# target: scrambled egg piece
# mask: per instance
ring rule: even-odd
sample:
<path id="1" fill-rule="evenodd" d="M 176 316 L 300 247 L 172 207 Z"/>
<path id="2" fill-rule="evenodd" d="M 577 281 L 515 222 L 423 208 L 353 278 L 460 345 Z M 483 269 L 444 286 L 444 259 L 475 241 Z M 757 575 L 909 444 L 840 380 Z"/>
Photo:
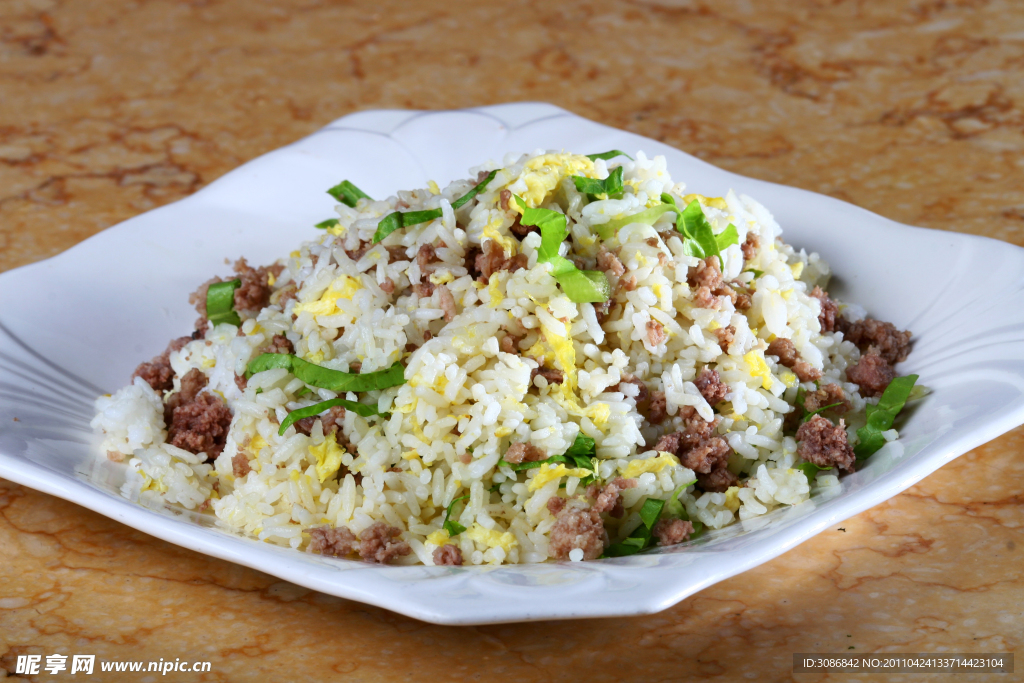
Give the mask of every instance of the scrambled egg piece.
<path id="1" fill-rule="evenodd" d="M 342 456 L 345 452 L 343 448 L 336 443 L 336 434 L 330 434 L 320 446 L 311 446 L 309 449 L 310 453 L 316 458 L 316 472 L 321 483 L 325 482 L 328 478 L 340 470 Z"/>
<path id="2" fill-rule="evenodd" d="M 334 281 L 318 300 L 306 303 L 301 303 L 294 306 L 293 313 L 298 314 L 305 311 L 309 311 L 315 316 L 336 314 L 339 310 L 335 302 L 340 298 L 350 300 L 358 290 L 362 289 L 362 285 L 358 278 L 343 275 Z"/>
<path id="3" fill-rule="evenodd" d="M 519 178 L 528 186 L 522 197 L 528 207 L 535 208 L 542 204 L 547 194 L 554 190 L 563 177 L 574 175 L 580 175 L 588 177 L 596 177 L 595 163 L 585 156 L 560 153 L 562 154 L 547 154 L 536 157 L 527 162 Z"/>
<path id="4" fill-rule="evenodd" d="M 474 523 L 471 527 L 464 532 L 466 536 L 475 542 L 481 543 L 490 548 L 501 547 L 504 551 L 508 552 L 513 546 L 517 545 L 517 541 L 511 532 L 501 532 L 495 529 L 487 530 L 478 523 Z"/>
<path id="5" fill-rule="evenodd" d="M 268 445 L 264 438 L 257 432 L 250 440 L 247 449 L 254 457 L 258 457 L 258 456 L 262 449 Z"/>
<path id="6" fill-rule="evenodd" d="M 531 492 L 535 491 L 553 480 L 558 479 L 564 476 L 573 476 L 581 478 L 585 477 L 591 474 L 590 470 L 582 468 L 567 468 L 563 463 L 555 466 L 548 464 L 541 465 L 536 474 L 530 481 L 528 489 Z"/>
<path id="7" fill-rule="evenodd" d="M 516 254 L 516 244 L 510 237 L 503 235 L 499 232 L 499 227 L 501 223 L 500 215 L 497 219 L 490 222 L 483 228 L 482 235 L 482 240 L 487 239 L 494 241 L 502 247 L 506 254 L 510 256 Z"/>
<path id="8" fill-rule="evenodd" d="M 446 284 L 453 281 L 455 277 L 447 270 L 440 273 L 433 273 L 428 276 L 429 281 L 435 285 L 439 285 Z"/>
<path id="9" fill-rule="evenodd" d="M 428 188 L 430 192 L 434 195 L 440 195 L 441 191 L 437 183 L 433 180 L 428 180 Z"/>
<path id="10" fill-rule="evenodd" d="M 762 381 L 762 387 L 766 390 L 770 390 L 773 382 L 771 373 L 764 357 L 763 351 L 759 350 L 753 350 L 742 356 L 748 366 L 752 376 L 760 377 Z"/>
<path id="11" fill-rule="evenodd" d="M 683 202 L 682 206 L 684 206 L 696 199 L 701 205 L 723 210 L 727 209 L 728 205 L 724 198 L 718 197 L 708 197 L 698 194 L 688 194 L 682 198 Z"/>
<path id="12" fill-rule="evenodd" d="M 804 265 L 805 265 L 802 261 L 798 261 L 790 266 L 793 274 L 794 279 L 799 279 L 804 269 Z"/>
<path id="13" fill-rule="evenodd" d="M 659 452 L 659 455 L 653 458 L 632 460 L 625 467 L 620 470 L 624 478 L 635 478 L 644 473 L 650 472 L 657 473 L 669 466 L 679 465 L 679 459 L 670 453 L 664 452 Z"/>
<path id="14" fill-rule="evenodd" d="M 442 546 L 447 545 L 450 541 L 450 537 L 449 532 L 445 529 L 440 529 L 426 536 L 426 542 L 431 543 L 437 546 Z"/>
<path id="15" fill-rule="evenodd" d="M 780 372 L 780 378 L 785 385 L 789 388 L 795 387 L 798 382 L 798 377 L 792 372 L 787 369 Z"/>
<path id="16" fill-rule="evenodd" d="M 738 495 L 740 488 L 735 486 L 728 488 L 725 493 L 725 499 L 724 506 L 732 512 L 736 512 L 739 508 L 741 504 Z"/>

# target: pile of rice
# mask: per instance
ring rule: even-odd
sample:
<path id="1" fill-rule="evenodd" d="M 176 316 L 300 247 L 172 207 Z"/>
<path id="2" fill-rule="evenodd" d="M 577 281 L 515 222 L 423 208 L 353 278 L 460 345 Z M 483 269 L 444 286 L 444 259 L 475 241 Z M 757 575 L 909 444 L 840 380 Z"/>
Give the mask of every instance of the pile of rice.
<path id="1" fill-rule="evenodd" d="M 306 549 L 312 527 L 348 528 L 357 536 L 377 521 L 397 529 L 412 551 L 394 562 L 433 564 L 437 547 L 456 544 L 467 565 L 547 561 L 555 516 L 546 504 L 552 496 L 586 499 L 580 478 L 548 466 L 517 472 L 498 463 L 513 442 L 529 443 L 549 455 L 563 454 L 580 433 L 595 440 L 600 482 L 632 477 L 638 484 L 621 492 L 625 514 L 603 520 L 611 543 L 623 539 L 642 523 L 638 512 L 647 498 L 667 499 L 677 488 L 689 484 L 679 497 L 690 519 L 713 530 L 840 489 L 835 470 L 820 472 L 812 482 L 797 468 L 797 442 L 782 430 L 802 383 L 764 350 L 776 338 L 791 339 L 803 359 L 844 390 L 853 410 L 846 416 L 851 444 L 866 402 L 844 373 L 861 355 L 840 333 L 821 331 L 821 302 L 807 293 L 815 286 L 826 287 L 830 268 L 817 256 L 785 245 L 772 214 L 752 198 L 731 192 L 722 199 L 693 195 L 669 176 L 664 157 L 605 160 L 570 154 L 539 151 L 470 169 L 470 178 L 408 191 L 382 200 L 337 206 L 337 223 L 281 261 L 269 305 L 237 327 L 223 322 L 169 356 L 178 391 L 181 377 L 196 368 L 208 378 L 207 391 L 223 397 L 233 416 L 224 449 L 214 461 L 168 444 L 162 397 L 141 379 L 98 402 L 94 427 L 104 432 L 104 452 L 127 459 L 126 497 L 211 512 L 221 524 L 271 543 Z M 349 451 L 326 438 L 319 420 L 308 435 L 278 428 L 291 410 L 336 397 L 333 392 L 308 386 L 284 369 L 267 370 L 235 382 L 274 335 L 286 335 L 299 357 L 332 369 L 367 373 L 404 363 L 404 385 L 341 397 L 374 405 L 390 416 L 364 418 L 348 410 L 341 426 Z M 696 308 L 687 275 L 699 258 L 688 256 L 667 212 L 653 225 L 627 222 L 607 240 L 599 239 L 593 227 L 655 206 L 667 192 L 682 206 L 696 198 L 716 234 L 735 224 L 740 242 L 724 249 L 724 278 L 753 292 L 745 312 L 723 297 L 718 308 Z M 596 303 L 574 303 L 561 291 L 547 264 L 537 264 L 540 234 L 528 234 L 521 240 L 510 232 L 517 210 L 502 208 L 502 189 L 522 197 L 527 205 L 564 212 L 571 230 L 561 252 L 592 270 L 600 247 L 617 254 L 634 289 L 612 285 L 612 304 L 600 323 Z M 660 436 L 684 429 L 678 412 L 684 405 L 713 422 L 732 450 L 727 466 L 740 480 L 725 492 L 703 492 L 677 457 L 653 450 Z M 467 270 L 467 253 L 488 240 L 528 259 L 526 268 L 499 271 L 482 283 Z M 603 179 L 616 165 L 623 167 L 624 196 L 590 201 L 574 185 L 571 175 Z M 438 209 L 442 218 L 396 231 L 368 250 L 381 218 L 395 211 Z M 623 382 L 628 373 L 665 395 L 668 420 L 651 425 L 637 408 L 637 385 Z M 724 402 L 711 407 L 692 382 L 703 367 L 715 368 L 729 390 Z M 455 212 L 450 205 L 493 169 L 497 175 L 477 197 Z M 468 494 L 451 518 L 467 529 L 453 538 L 441 528 L 448 504 Z M 564 371 L 561 385 L 531 372 L 540 365 Z M 416 261 L 421 247 L 434 244 L 437 258 L 427 269 Z M 757 253 L 745 261 L 741 248 L 750 233 L 757 236 Z M 659 322 L 668 338 L 652 346 L 648 322 Z M 453 298 L 457 313 L 446 321 L 441 284 Z M 232 464 L 242 452 L 252 471 L 236 478 Z M 715 331 L 730 326 L 736 331 L 724 350 Z M 413 286 L 430 281 L 433 294 L 420 297 Z M 844 304 L 844 316 L 857 321 L 864 312 Z M 502 351 L 504 336 L 514 336 L 514 353 Z M 340 466 L 323 470 L 340 450 Z"/>

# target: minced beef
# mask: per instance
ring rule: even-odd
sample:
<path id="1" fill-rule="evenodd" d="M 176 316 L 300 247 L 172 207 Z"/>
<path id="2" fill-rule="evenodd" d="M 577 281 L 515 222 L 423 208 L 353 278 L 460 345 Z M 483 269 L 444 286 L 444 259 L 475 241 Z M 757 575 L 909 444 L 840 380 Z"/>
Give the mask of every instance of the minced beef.
<path id="1" fill-rule="evenodd" d="M 506 260 L 504 249 L 496 242 L 488 239 L 483 246 L 483 251 L 475 257 L 475 270 L 479 272 L 481 281 L 487 281 L 493 273 L 503 269 L 512 272 L 526 267 L 528 263 L 528 257 L 524 254 L 518 254 Z"/>
<path id="2" fill-rule="evenodd" d="M 597 255 L 597 267 L 606 273 L 620 278 L 625 272 L 625 268 L 616 255 L 611 252 L 602 244 Z"/>
<path id="3" fill-rule="evenodd" d="M 830 420 L 817 415 L 798 429 L 796 436 L 798 442 L 797 453 L 803 459 L 820 467 L 835 467 L 848 471 L 853 471 L 856 457 L 848 442 L 844 421 L 841 419 L 838 425 L 834 425 Z"/>
<path id="4" fill-rule="evenodd" d="M 327 556 L 342 557 L 348 556 L 355 552 L 358 543 L 354 534 L 346 526 L 334 527 L 316 527 L 306 529 L 311 537 L 309 548 L 311 552 Z"/>
<path id="5" fill-rule="evenodd" d="M 232 457 L 232 473 L 237 478 L 244 478 L 251 470 L 248 458 L 245 453 L 239 452 Z"/>
<path id="6" fill-rule="evenodd" d="M 822 372 L 814 368 L 808 363 L 802 360 L 791 340 L 779 338 L 770 343 L 766 351 L 766 355 L 774 355 L 778 357 L 780 364 L 793 370 L 801 382 L 815 381 L 821 378 Z"/>
<path id="7" fill-rule="evenodd" d="M 272 338 L 268 346 L 261 350 L 262 353 L 283 354 L 294 354 L 294 347 L 290 341 L 284 335 L 276 334 Z"/>
<path id="8" fill-rule="evenodd" d="M 674 519 L 662 518 L 657 521 L 651 531 L 653 536 L 658 539 L 658 545 L 663 546 L 668 546 L 678 544 L 687 540 L 693 531 L 693 526 L 691 522 L 680 519 Z"/>
<path id="9" fill-rule="evenodd" d="M 708 492 L 724 492 L 730 487 L 735 485 L 739 477 L 728 469 L 726 460 L 720 460 L 716 464 L 710 473 L 696 473 L 697 481 L 697 486 L 702 490 Z"/>
<path id="10" fill-rule="evenodd" d="M 719 345 L 723 353 L 728 353 L 729 345 L 735 340 L 736 328 L 733 324 L 729 326 L 717 329 L 714 332 L 718 339 Z"/>
<path id="11" fill-rule="evenodd" d="M 694 382 L 698 390 L 708 403 L 709 405 L 713 406 L 724 400 L 729 390 L 727 386 L 720 381 L 719 373 L 716 370 L 703 367 Z"/>
<path id="12" fill-rule="evenodd" d="M 623 374 L 620 382 L 611 390 L 622 392 L 622 384 L 631 384 L 637 387 L 638 392 L 635 398 L 636 405 L 649 401 L 650 393 L 645 383 L 638 378 L 630 374 Z"/>
<path id="13" fill-rule="evenodd" d="M 434 246 L 429 244 L 424 244 L 418 250 L 416 258 L 416 263 L 422 268 L 439 260 Z"/>
<path id="14" fill-rule="evenodd" d="M 861 394 L 866 397 L 880 396 L 896 374 L 894 368 L 885 359 L 870 350 L 867 354 L 862 356 L 857 364 L 848 368 L 846 372 L 848 380 L 859 385 Z"/>
<path id="15" fill-rule="evenodd" d="M 598 513 L 606 513 L 615 518 L 621 518 L 624 513 L 621 494 L 622 490 L 636 487 L 638 483 L 636 479 L 626 479 L 618 477 L 603 486 L 593 484 L 587 488 L 587 494 L 596 501 L 591 505 L 591 510 Z"/>
<path id="16" fill-rule="evenodd" d="M 822 332 L 833 332 L 836 328 L 836 321 L 838 313 L 838 306 L 820 286 L 815 286 L 808 296 L 818 299 L 820 304 L 820 312 L 818 318 Z"/>
<path id="17" fill-rule="evenodd" d="M 649 344 L 653 347 L 655 347 L 667 340 L 668 336 L 664 331 L 664 327 L 659 321 L 651 320 L 646 323 L 646 331 Z"/>
<path id="18" fill-rule="evenodd" d="M 136 377 L 140 377 L 145 381 L 157 392 L 165 392 L 173 389 L 173 383 L 174 373 L 171 367 L 169 359 L 170 354 L 181 349 L 188 343 L 193 340 L 192 337 L 186 336 L 172 340 L 164 351 L 150 361 L 142 363 L 136 368 L 131 377 L 131 382 Z"/>
<path id="19" fill-rule="evenodd" d="M 731 450 L 726 440 L 714 433 L 718 421 L 708 422 L 701 418 L 692 406 L 684 406 L 679 410 L 684 423 L 684 430 L 662 436 L 655 446 L 656 450 L 670 453 L 678 457 L 682 465 L 698 473 L 708 474 L 726 462 Z"/>
<path id="20" fill-rule="evenodd" d="M 838 384 L 830 383 L 822 386 L 814 391 L 806 393 L 804 400 L 804 408 L 808 413 L 812 413 L 822 408 L 838 403 L 839 405 L 830 410 L 840 414 L 846 412 L 851 409 L 852 405 L 846 397 L 843 389 Z"/>
<path id="21" fill-rule="evenodd" d="M 757 235 L 749 231 L 744 241 L 741 245 L 741 250 L 744 260 L 747 261 L 752 259 L 756 256 L 759 245 L 759 239 Z"/>
<path id="22" fill-rule="evenodd" d="M 656 390 L 651 392 L 651 397 L 647 415 L 648 424 L 654 425 L 659 424 L 665 420 L 668 416 L 667 409 L 667 400 L 664 392 Z"/>
<path id="23" fill-rule="evenodd" d="M 546 459 L 546 454 L 538 448 L 532 444 L 523 442 L 515 442 L 510 445 L 504 456 L 505 461 L 512 464 L 518 464 L 524 462 L 534 462 Z"/>
<path id="24" fill-rule="evenodd" d="M 385 277 L 383 282 L 381 282 L 379 286 L 384 293 L 389 295 L 394 293 L 395 289 L 395 284 L 393 280 L 389 277 Z"/>
<path id="25" fill-rule="evenodd" d="M 422 298 L 427 298 L 433 295 L 435 287 L 432 282 L 426 281 L 412 285 L 413 292 L 418 296 Z"/>
<path id="26" fill-rule="evenodd" d="M 551 384 L 561 384 L 564 380 L 564 374 L 560 369 L 547 368 L 542 366 L 531 370 L 531 380 L 538 375 L 543 377 Z"/>
<path id="27" fill-rule="evenodd" d="M 437 289 L 438 295 L 438 300 L 446 322 L 451 322 L 457 314 L 456 304 L 453 296 L 448 288 L 444 285 L 440 285 Z"/>
<path id="28" fill-rule="evenodd" d="M 521 338 L 511 334 L 507 334 L 499 341 L 500 350 L 505 353 L 516 354 L 518 353 L 518 347 L 517 345 Z"/>
<path id="29" fill-rule="evenodd" d="M 594 560 L 604 551 L 608 536 L 599 513 L 592 508 L 582 507 L 576 502 L 571 504 L 565 504 L 556 515 L 556 520 L 550 532 L 549 541 L 549 554 L 557 559 L 567 560 L 571 551 L 575 549 L 582 549 L 584 560 Z"/>
<path id="30" fill-rule="evenodd" d="M 843 332 L 846 339 L 852 342 L 865 353 L 871 353 L 871 350 L 891 365 L 905 360 L 909 353 L 911 335 L 910 331 L 900 331 L 893 324 L 872 319 L 866 319 L 854 323 L 850 323 L 841 318 L 838 322 L 839 329 Z"/>
<path id="31" fill-rule="evenodd" d="M 433 561 L 435 566 L 461 566 L 463 563 L 463 557 L 461 549 L 454 545 L 447 544 L 435 549 L 432 554 Z"/>
<path id="32" fill-rule="evenodd" d="M 168 443 L 196 454 L 205 453 L 210 460 L 216 458 L 223 449 L 232 417 L 231 411 L 222 398 L 211 393 L 201 393 L 192 401 L 181 405 L 173 409 L 173 415 L 168 431 Z"/>
<path id="33" fill-rule="evenodd" d="M 167 425 L 171 424 L 174 410 L 178 407 L 194 401 L 196 397 L 208 383 L 208 379 L 204 373 L 196 368 L 192 368 L 181 378 L 179 391 L 167 396 L 164 402 L 164 418 Z"/>
<path id="34" fill-rule="evenodd" d="M 360 541 L 358 551 L 361 557 L 365 560 L 378 563 L 385 564 L 398 557 L 407 555 L 411 553 L 411 548 L 405 541 L 395 540 L 401 533 L 400 529 L 388 525 L 383 522 L 375 521 L 360 534 Z"/>

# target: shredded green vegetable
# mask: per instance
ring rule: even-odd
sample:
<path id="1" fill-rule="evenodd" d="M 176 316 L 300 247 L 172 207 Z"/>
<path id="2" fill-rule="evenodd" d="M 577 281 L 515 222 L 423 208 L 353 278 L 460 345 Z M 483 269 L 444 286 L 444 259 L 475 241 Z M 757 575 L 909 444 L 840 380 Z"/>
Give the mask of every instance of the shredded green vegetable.
<path id="1" fill-rule="evenodd" d="M 594 303 L 606 301 L 611 295 L 610 285 L 605 274 L 599 271 L 581 271 L 569 260 L 559 255 L 559 249 L 568 232 L 566 216 L 556 211 L 540 208 L 529 208 L 520 196 L 512 195 L 524 212 L 520 221 L 523 226 L 536 226 L 540 228 L 542 241 L 538 251 L 538 263 L 551 263 L 552 273 L 568 298 L 577 303 L 587 302 Z"/>
<path id="2" fill-rule="evenodd" d="M 227 323 L 238 326 L 242 323 L 234 307 L 234 292 L 241 284 L 241 279 L 236 279 L 226 282 L 216 283 L 209 286 L 206 300 L 207 318 L 215 324 Z"/>
<path id="3" fill-rule="evenodd" d="M 288 354 L 268 354 L 260 355 L 249 363 L 246 373 L 247 378 L 259 372 L 274 368 L 284 368 L 307 384 L 339 393 L 351 391 L 360 392 L 385 389 L 405 383 L 404 368 L 399 361 L 387 369 L 363 374 L 347 373 L 320 366 Z"/>
<path id="4" fill-rule="evenodd" d="M 813 483 L 818 472 L 823 471 L 832 470 L 832 467 L 820 467 L 812 463 L 806 462 L 794 467 L 804 473 L 807 479 L 809 484 L 814 484 Z"/>
<path id="5" fill-rule="evenodd" d="M 652 529 L 662 516 L 690 521 L 681 503 L 678 502 L 678 496 L 689 486 L 697 482 L 692 481 L 677 488 L 668 501 L 649 498 L 645 501 L 639 513 L 642 523 L 622 541 L 611 545 L 603 552 L 602 557 L 620 557 L 634 554 L 649 547 L 652 543 Z M 690 534 L 691 539 L 697 536 L 703 529 L 703 524 L 697 520 L 692 523 L 694 531 Z"/>
<path id="6" fill-rule="evenodd" d="M 895 418 L 905 405 L 919 376 L 913 373 L 907 376 L 894 378 L 885 389 L 877 405 L 868 405 L 866 409 L 867 425 L 857 430 L 859 442 L 854 450 L 858 460 L 864 459 L 875 453 L 887 443 L 881 433 L 890 429 Z"/>
<path id="7" fill-rule="evenodd" d="M 348 180 L 344 180 L 340 183 L 326 191 L 340 202 L 354 208 L 360 198 L 372 199 Z"/>
<path id="8" fill-rule="evenodd" d="M 319 229 L 327 229 L 339 225 L 339 220 L 334 218 L 330 218 L 332 219 L 327 219 L 318 223 L 313 226 Z"/>
<path id="9" fill-rule="evenodd" d="M 602 239 L 609 239 L 622 227 L 636 223 L 649 225 L 653 225 L 663 214 L 670 212 L 674 212 L 678 213 L 679 209 L 672 204 L 664 203 L 650 208 L 636 214 L 620 218 L 609 220 L 608 222 L 594 226 L 594 229 Z"/>
<path id="10" fill-rule="evenodd" d="M 801 420 L 801 423 L 805 423 L 811 420 L 814 416 L 819 414 L 829 409 L 842 405 L 842 403 L 840 402 L 824 406 L 812 412 L 805 414 Z"/>
<path id="11" fill-rule="evenodd" d="M 318 416 L 323 412 L 335 406 L 340 406 L 363 417 L 369 417 L 379 415 L 386 416 L 390 414 L 379 412 L 375 407 L 360 403 L 339 398 L 324 401 L 307 407 L 291 411 L 282 422 L 279 431 L 279 435 L 283 435 L 289 426 L 301 419 Z"/>
<path id="12" fill-rule="evenodd" d="M 496 176 L 497 170 L 493 170 L 479 183 L 464 195 L 452 203 L 452 209 L 457 210 L 467 203 L 478 194 L 483 191 L 494 178 Z"/>
<path id="13" fill-rule="evenodd" d="M 442 216 L 442 209 L 437 209 L 407 212 L 394 212 L 381 219 L 373 238 L 373 243 L 378 243 L 396 230 L 437 219 Z"/>
<path id="14" fill-rule="evenodd" d="M 625 153 L 619 150 L 612 150 L 603 153 L 586 155 L 590 160 L 595 161 L 599 159 L 604 160 L 608 160 L 618 156 L 624 156 L 632 160 L 632 157 Z"/>
<path id="15" fill-rule="evenodd" d="M 450 520 L 455 504 L 460 501 L 470 498 L 469 494 L 456 498 L 451 502 L 447 508 L 442 527 L 449 532 L 449 538 L 458 535 L 465 531 L 466 527 L 454 521 Z"/>
<path id="16" fill-rule="evenodd" d="M 606 179 L 595 179 L 582 176 L 571 176 L 578 191 L 592 196 L 597 195 L 604 194 L 611 197 L 620 193 L 623 191 L 623 184 L 622 180 L 623 168 L 620 166 L 612 170 Z"/>
<path id="17" fill-rule="evenodd" d="M 723 265 L 718 243 L 710 225 L 705 216 L 702 208 L 697 200 L 692 200 L 683 211 L 677 224 L 677 230 L 689 239 L 684 243 L 689 254 L 701 258 L 708 258 L 712 255 L 718 257 L 719 267 Z"/>

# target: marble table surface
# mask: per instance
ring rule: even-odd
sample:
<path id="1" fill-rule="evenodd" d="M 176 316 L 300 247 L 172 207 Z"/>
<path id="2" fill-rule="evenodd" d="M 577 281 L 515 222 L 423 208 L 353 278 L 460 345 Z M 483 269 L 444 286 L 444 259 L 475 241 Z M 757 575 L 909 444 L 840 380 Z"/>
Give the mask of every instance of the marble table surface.
<path id="1" fill-rule="evenodd" d="M 545 100 L 610 125 L 654 137 L 732 171 L 833 195 L 904 223 L 983 235 L 1024 246 L 1024 6 L 1011 0 L 820 1 L 678 0 L 489 3 L 469 0 L 368 2 L 203 0 L 181 1 L 9 0 L 0 3 L 0 271 L 44 259 L 123 219 L 186 196 L 246 160 L 299 138 L 348 112 L 373 108 L 447 109 L 518 100 Z M 435 626 L 311 591 L 164 543 L 71 504 L 6 482 L 0 482 L 0 671 L 13 674 L 18 654 L 86 653 L 117 660 L 189 659 L 211 661 L 210 673 L 169 675 L 166 680 L 250 681 L 545 680 L 884 680 L 886 675 L 792 674 L 792 652 L 1013 652 L 1024 643 L 1024 430 L 1018 428 L 946 466 L 906 492 L 818 536 L 771 562 L 705 590 L 663 613 L 650 617 L 461 628 Z M 140 674 L 95 674 L 95 680 L 149 680 Z M 941 675 L 913 674 L 890 680 L 939 680 Z M 45 672 L 29 680 L 59 680 Z"/>

